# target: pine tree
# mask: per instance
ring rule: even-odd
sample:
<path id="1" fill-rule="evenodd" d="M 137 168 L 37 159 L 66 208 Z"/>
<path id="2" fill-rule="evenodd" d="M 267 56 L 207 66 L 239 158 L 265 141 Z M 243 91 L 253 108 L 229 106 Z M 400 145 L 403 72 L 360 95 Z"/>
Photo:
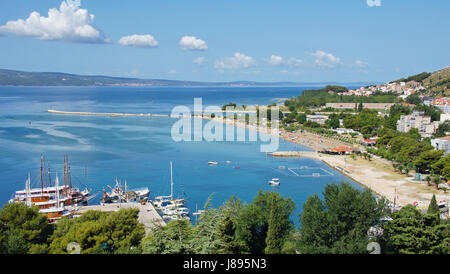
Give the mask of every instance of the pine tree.
<path id="1" fill-rule="evenodd" d="M 226 217 L 219 226 L 218 228 L 219 236 L 222 242 L 222 246 L 220 249 L 220 253 L 227 254 L 241 254 L 246 251 L 245 250 L 245 246 L 239 241 L 235 239 L 235 229 L 234 224 L 231 218 L 230 217 Z"/>
<path id="2" fill-rule="evenodd" d="M 269 226 L 266 239 L 266 245 L 265 254 L 280 254 L 282 247 L 282 230 L 280 226 L 280 219 L 278 202 L 276 198 L 277 197 L 273 197 L 269 220 Z"/>
<path id="3" fill-rule="evenodd" d="M 363 109 L 363 103 L 361 102 L 358 107 L 358 112 L 361 112 Z"/>
<path id="4" fill-rule="evenodd" d="M 427 214 L 433 214 L 431 215 L 438 214 L 438 215 L 440 214 L 440 210 L 437 204 L 436 198 L 434 194 L 433 195 L 433 196 L 428 207 Z"/>

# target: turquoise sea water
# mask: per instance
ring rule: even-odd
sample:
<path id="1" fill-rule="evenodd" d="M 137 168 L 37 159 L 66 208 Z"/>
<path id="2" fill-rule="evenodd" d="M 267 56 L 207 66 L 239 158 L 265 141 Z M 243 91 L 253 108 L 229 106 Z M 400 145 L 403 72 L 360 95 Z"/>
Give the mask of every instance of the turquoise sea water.
<path id="1" fill-rule="evenodd" d="M 211 105 L 221 106 L 231 101 L 238 104 L 256 104 L 265 105 L 275 102 L 277 98 L 285 98 L 299 95 L 304 88 L 292 87 L 226 87 L 187 87 L 0 87 L 0 203 L 5 204 L 16 190 L 23 189 L 27 174 L 31 173 L 32 183 L 35 187 L 40 186 L 40 154 L 45 153 L 54 177 L 56 172 L 63 174 L 63 155 L 67 152 L 72 167 L 73 183 L 79 186 L 92 188 L 94 193 L 99 193 L 92 203 L 98 203 L 102 189 L 108 185 L 113 186 L 115 177 L 127 181 L 128 185 L 134 188 L 149 186 L 151 197 L 170 194 L 170 172 L 169 161 L 174 163 L 174 195 L 187 198 L 187 205 L 193 213 L 197 205 L 200 209 L 212 193 L 212 206 L 218 206 L 234 195 L 247 202 L 251 202 L 259 190 L 275 190 L 285 197 L 291 197 L 297 205 L 293 220 L 297 224 L 302 205 L 310 195 L 322 192 L 325 185 L 332 182 L 348 181 L 357 188 L 362 188 L 346 177 L 319 161 L 305 158 L 287 159 L 271 158 L 260 152 L 260 142 L 174 142 L 171 137 L 171 127 L 177 119 L 154 117 L 118 117 L 57 115 L 46 113 L 47 109 L 74 111 L 169 114 L 174 106 L 185 105 L 192 108 L 195 97 L 202 98 L 204 107 Z M 280 150 L 310 150 L 307 148 L 280 140 Z M 280 178 L 280 187 L 271 187 L 267 182 L 274 177 Z M 207 161 L 219 161 L 219 166 L 208 166 Z M 311 177 L 311 173 L 320 173 L 321 177 Z"/>

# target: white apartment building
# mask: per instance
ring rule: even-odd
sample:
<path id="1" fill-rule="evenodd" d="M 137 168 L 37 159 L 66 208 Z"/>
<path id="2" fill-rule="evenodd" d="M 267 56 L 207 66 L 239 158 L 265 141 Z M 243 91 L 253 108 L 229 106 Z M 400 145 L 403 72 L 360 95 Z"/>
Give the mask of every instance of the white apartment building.
<path id="1" fill-rule="evenodd" d="M 320 124 L 323 125 L 324 125 L 326 120 L 328 120 L 328 116 L 322 115 L 307 115 L 306 120 L 309 121 L 315 122 Z"/>
<path id="2" fill-rule="evenodd" d="M 431 141 L 432 146 L 437 150 L 444 150 L 444 155 L 448 155 L 446 154 L 450 153 L 450 136 L 447 136 L 445 137 L 433 139 Z"/>
<path id="3" fill-rule="evenodd" d="M 407 132 L 413 128 L 417 128 L 422 137 L 426 138 L 427 137 L 431 137 L 438 127 L 440 123 L 436 121 L 431 123 L 431 117 L 424 115 L 424 112 L 418 112 L 414 111 L 411 115 L 402 115 L 397 124 L 397 130 L 401 132 Z"/>

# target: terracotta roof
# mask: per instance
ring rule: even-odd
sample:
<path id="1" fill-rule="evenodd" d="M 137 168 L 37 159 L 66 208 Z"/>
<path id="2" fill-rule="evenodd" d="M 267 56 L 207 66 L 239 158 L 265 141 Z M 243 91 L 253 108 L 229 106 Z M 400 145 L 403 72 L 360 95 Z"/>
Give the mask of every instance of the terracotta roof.
<path id="1" fill-rule="evenodd" d="M 337 152 L 347 152 L 354 151 L 354 149 L 352 148 L 350 148 L 342 146 L 342 147 L 335 148 L 330 150 L 330 151 Z"/>

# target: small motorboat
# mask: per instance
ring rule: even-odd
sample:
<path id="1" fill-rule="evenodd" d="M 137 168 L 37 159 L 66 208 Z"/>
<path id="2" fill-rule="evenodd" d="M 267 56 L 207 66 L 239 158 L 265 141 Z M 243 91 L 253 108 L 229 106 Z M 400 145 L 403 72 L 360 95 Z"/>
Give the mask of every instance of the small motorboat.
<path id="1" fill-rule="evenodd" d="M 219 165 L 218 164 L 218 162 L 214 161 L 210 161 L 209 160 L 208 165 L 213 166 Z"/>
<path id="2" fill-rule="evenodd" d="M 269 180 L 269 184 L 272 185 L 280 185 L 280 183 L 279 178 L 273 178 L 270 182 Z"/>

